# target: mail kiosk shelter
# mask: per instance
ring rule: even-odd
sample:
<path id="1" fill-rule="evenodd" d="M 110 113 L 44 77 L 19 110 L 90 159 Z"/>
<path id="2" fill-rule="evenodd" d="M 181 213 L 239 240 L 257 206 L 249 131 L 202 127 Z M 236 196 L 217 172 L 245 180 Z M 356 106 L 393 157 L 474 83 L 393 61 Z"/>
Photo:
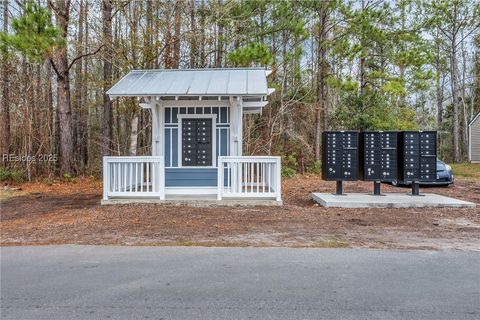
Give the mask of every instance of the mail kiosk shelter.
<path id="1" fill-rule="evenodd" d="M 246 156 L 242 154 L 243 114 L 259 114 L 268 103 L 267 96 L 274 91 L 267 86 L 267 77 L 270 72 L 262 68 L 237 68 L 231 69 L 142 70 L 135 70 L 128 73 L 107 92 L 110 98 L 138 97 L 140 107 L 152 113 L 152 136 L 151 155 L 138 157 L 126 156 L 104 157 L 103 162 L 104 183 L 103 188 L 103 201 L 107 203 L 120 199 L 134 200 L 155 199 L 160 201 L 181 199 L 208 200 L 247 200 L 252 203 L 268 200 L 274 204 L 281 204 L 281 177 L 280 158 L 271 156 Z"/>

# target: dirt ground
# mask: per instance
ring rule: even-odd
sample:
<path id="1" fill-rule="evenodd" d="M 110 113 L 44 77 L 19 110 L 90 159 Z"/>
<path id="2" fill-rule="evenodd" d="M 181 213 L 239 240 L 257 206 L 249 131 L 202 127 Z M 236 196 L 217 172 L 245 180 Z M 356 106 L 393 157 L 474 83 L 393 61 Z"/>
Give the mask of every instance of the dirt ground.
<path id="1" fill-rule="evenodd" d="M 101 182 L 89 179 L 79 179 L 74 183 L 51 185 L 36 183 L 22 185 L 13 191 L 3 192 L 0 221 L 1 233 L 1 245 L 83 244 L 236 246 L 344 247 L 444 249 L 480 250 L 480 207 L 473 209 L 344 209 L 320 207 L 308 198 L 311 192 L 333 192 L 335 183 L 322 181 L 318 176 L 301 176 L 293 179 L 286 179 L 283 184 L 284 207 L 228 207 L 200 208 L 146 204 L 100 206 Z M 457 179 L 455 187 L 422 189 L 423 191 L 447 195 L 480 204 L 480 180 Z M 345 191 L 372 191 L 371 183 L 354 182 L 346 184 Z M 408 189 L 382 185 L 383 191 L 408 193 Z"/>

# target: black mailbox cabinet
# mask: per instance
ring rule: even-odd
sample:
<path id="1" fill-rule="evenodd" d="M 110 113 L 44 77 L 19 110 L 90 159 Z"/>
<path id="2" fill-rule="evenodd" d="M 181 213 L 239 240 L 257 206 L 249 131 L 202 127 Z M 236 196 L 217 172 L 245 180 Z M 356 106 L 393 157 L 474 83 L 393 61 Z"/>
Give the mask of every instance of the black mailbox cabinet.
<path id="1" fill-rule="evenodd" d="M 398 153 L 399 157 L 398 176 L 398 180 L 406 182 L 411 182 L 415 181 L 422 182 L 431 182 L 436 180 L 437 141 L 437 136 L 436 131 L 404 131 L 398 133 Z"/>
<path id="2" fill-rule="evenodd" d="M 397 179 L 397 164 L 398 132 L 368 131 L 360 133 L 360 176 L 362 180 L 369 181 L 393 181 Z"/>
<path id="3" fill-rule="evenodd" d="M 322 133 L 323 150 L 322 155 L 322 179 L 332 181 L 356 181 L 359 177 L 359 133 L 355 131 L 326 131 Z"/>

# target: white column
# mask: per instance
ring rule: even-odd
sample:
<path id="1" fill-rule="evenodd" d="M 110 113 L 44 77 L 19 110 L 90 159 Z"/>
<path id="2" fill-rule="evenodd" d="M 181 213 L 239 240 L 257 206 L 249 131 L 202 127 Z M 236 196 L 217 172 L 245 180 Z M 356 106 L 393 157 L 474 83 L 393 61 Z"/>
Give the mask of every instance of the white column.
<path id="1" fill-rule="evenodd" d="M 230 156 L 242 156 L 243 136 L 242 138 L 243 117 L 242 102 L 240 97 L 239 101 L 237 97 L 231 97 L 230 100 Z"/>
<path id="2" fill-rule="evenodd" d="M 152 156 L 164 156 L 164 143 L 163 139 L 164 135 L 164 109 L 162 104 L 155 101 L 153 97 L 151 101 L 152 119 Z"/>

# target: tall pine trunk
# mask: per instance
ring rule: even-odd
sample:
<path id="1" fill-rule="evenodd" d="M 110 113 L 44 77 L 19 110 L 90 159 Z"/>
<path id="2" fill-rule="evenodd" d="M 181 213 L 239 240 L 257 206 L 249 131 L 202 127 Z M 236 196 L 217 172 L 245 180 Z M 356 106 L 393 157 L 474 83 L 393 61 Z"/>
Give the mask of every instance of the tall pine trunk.
<path id="1" fill-rule="evenodd" d="M 55 51 L 55 65 L 57 73 L 57 112 L 59 123 L 60 155 L 60 169 L 62 174 L 74 172 L 72 163 L 73 157 L 73 134 L 71 101 L 70 90 L 70 82 L 67 47 L 66 45 Z M 63 37 L 67 38 L 69 19 L 69 1 L 58 0 L 55 11 L 56 15 L 56 24 Z"/>
<path id="2" fill-rule="evenodd" d="M 218 0 L 217 25 L 218 30 L 217 35 L 216 49 L 215 60 L 215 67 L 218 68 L 222 67 L 223 53 L 223 44 L 224 38 L 223 40 L 224 34 L 223 19 L 221 16 L 221 12 L 223 4 L 223 0 Z"/>
<path id="3" fill-rule="evenodd" d="M 181 25 L 182 19 L 183 1 L 181 0 L 177 0 L 175 6 L 174 26 L 173 53 L 173 68 L 177 68 L 179 67 L 180 57 L 180 39 Z"/>
<path id="4" fill-rule="evenodd" d="M 102 154 L 105 156 L 109 155 L 111 151 L 112 133 L 112 124 L 113 120 L 112 109 L 112 103 L 106 93 L 110 87 L 112 82 L 112 65 L 111 61 L 113 48 L 112 39 L 112 4 L 111 0 L 103 0 L 102 4 L 103 26 L 104 55 L 103 60 L 103 112 L 102 127 L 103 131 Z"/>
<path id="5" fill-rule="evenodd" d="M 4 154 L 8 154 L 10 150 L 10 115 L 9 92 L 9 63 L 8 59 L 7 54 L 2 54 L 1 79 L 1 93 L 0 102 L 1 124 L 2 129 L 1 131 L 0 152 L 0 156 Z M 7 33 L 8 29 L 8 0 L 3 0 L 3 32 Z"/>
<path id="6" fill-rule="evenodd" d="M 318 33 L 317 60 L 317 84 L 316 91 L 317 95 L 316 98 L 317 100 L 315 126 L 315 160 L 319 161 L 321 158 L 321 132 L 327 129 L 328 119 L 328 109 L 326 93 L 326 87 L 327 67 L 326 58 L 327 24 L 327 19 L 326 4 L 322 3 L 318 9 L 319 24 Z"/>
<path id="7" fill-rule="evenodd" d="M 458 78 L 457 61 L 456 57 L 457 53 L 456 46 L 456 33 L 452 33 L 450 61 L 451 77 L 452 104 L 453 106 L 452 118 L 453 140 L 453 162 L 457 164 L 460 160 L 460 140 L 459 127 L 458 104 Z"/>

